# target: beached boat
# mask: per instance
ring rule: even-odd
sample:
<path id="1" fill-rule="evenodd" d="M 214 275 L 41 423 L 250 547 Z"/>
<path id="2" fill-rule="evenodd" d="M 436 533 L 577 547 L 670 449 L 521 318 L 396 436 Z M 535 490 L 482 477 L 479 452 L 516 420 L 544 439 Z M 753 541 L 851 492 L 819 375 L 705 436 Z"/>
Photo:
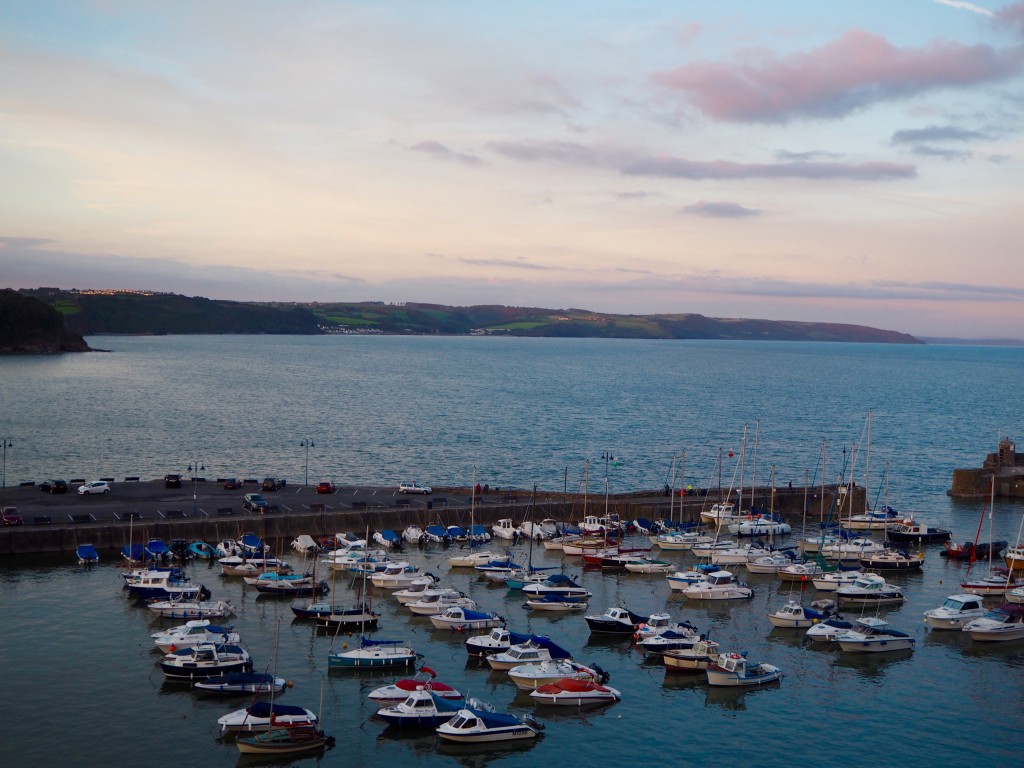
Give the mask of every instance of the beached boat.
<path id="1" fill-rule="evenodd" d="M 975 619 L 963 626 L 962 631 L 968 634 L 973 640 L 981 642 L 997 642 L 1024 639 L 1024 605 L 1004 603 L 979 618 Z"/>
<path id="2" fill-rule="evenodd" d="M 160 668 L 168 679 L 191 680 L 202 678 L 220 676 L 233 671 L 252 671 L 252 661 L 247 650 L 237 645 L 222 645 L 211 643 L 203 643 L 191 647 L 167 653 L 158 662 Z"/>
<path id="3" fill-rule="evenodd" d="M 505 625 L 506 620 L 495 612 L 485 612 L 472 610 L 456 606 L 448 608 L 443 614 L 430 616 L 431 623 L 437 629 L 448 629 L 457 631 L 486 629 Z"/>
<path id="4" fill-rule="evenodd" d="M 746 652 L 719 654 L 718 659 L 705 670 L 709 686 L 724 687 L 737 687 L 758 686 L 780 681 L 784 674 L 779 668 L 767 663 L 750 664 L 746 658 Z"/>
<path id="5" fill-rule="evenodd" d="M 411 647 L 404 646 L 400 640 L 372 640 L 362 636 L 359 648 L 328 653 L 328 669 L 398 668 L 414 666 L 419 656 Z"/>
<path id="6" fill-rule="evenodd" d="M 231 712 L 218 718 L 217 722 L 222 733 L 244 733 L 268 731 L 276 727 L 304 727 L 315 726 L 319 721 L 317 715 L 310 710 L 299 706 L 262 701 L 258 701 L 245 708 Z"/>
<path id="7" fill-rule="evenodd" d="M 285 679 L 267 673 L 245 672 L 233 672 L 227 674 L 198 680 L 193 684 L 193 688 L 201 692 L 228 695 L 253 695 L 277 693 L 282 693 L 289 684 Z"/>
<path id="8" fill-rule="evenodd" d="M 532 691 L 529 695 L 536 703 L 546 705 L 583 707 L 581 706 L 610 704 L 621 700 L 621 693 L 617 689 L 588 680 L 579 680 L 571 678 L 563 678 L 554 682 L 543 685 Z"/>
<path id="9" fill-rule="evenodd" d="M 325 735 L 324 731 L 311 727 L 288 727 L 272 729 L 268 731 L 236 739 L 236 747 L 242 755 L 286 755 L 314 753 L 334 746 L 335 742 L 334 737 Z"/>
<path id="10" fill-rule="evenodd" d="M 863 617 L 856 620 L 852 628 L 836 635 L 834 639 L 844 652 L 869 653 L 880 653 L 913 650 L 915 640 L 905 633 L 890 629 L 887 622 L 876 617 Z"/>
<path id="11" fill-rule="evenodd" d="M 532 739 L 539 735 L 543 727 L 529 715 L 522 719 L 510 714 L 491 712 L 480 709 L 467 707 L 459 710 L 452 719 L 437 727 L 436 733 L 443 740 L 456 743 L 482 743 Z"/>
<path id="12" fill-rule="evenodd" d="M 958 594 L 947 597 L 941 606 L 924 612 L 925 621 L 932 630 L 960 630 L 969 622 L 985 615 L 986 610 L 983 606 L 983 600 L 981 596 L 970 594 Z"/>

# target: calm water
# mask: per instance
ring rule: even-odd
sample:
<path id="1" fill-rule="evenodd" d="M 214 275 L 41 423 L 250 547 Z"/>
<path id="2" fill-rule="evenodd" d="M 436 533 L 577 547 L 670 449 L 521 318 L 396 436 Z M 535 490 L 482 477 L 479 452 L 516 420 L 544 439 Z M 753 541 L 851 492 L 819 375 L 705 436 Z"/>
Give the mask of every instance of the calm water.
<path id="1" fill-rule="evenodd" d="M 669 480 L 673 456 L 686 449 L 688 479 L 714 485 L 719 448 L 735 451 L 723 470 L 726 484 L 737 467 L 744 424 L 749 425 L 747 478 L 750 482 L 754 423 L 760 420 L 757 472 L 762 483 L 773 463 L 780 482 L 818 476 L 822 440 L 829 446 L 825 474 L 833 481 L 862 434 L 871 409 L 871 493 L 878 493 L 887 462 L 889 502 L 952 527 L 958 540 L 972 539 L 981 515 L 981 503 L 946 498 L 952 468 L 977 465 L 1001 433 L 1022 439 L 1024 349 L 499 339 L 166 337 L 90 339 L 113 354 L 0 360 L 4 390 L 0 432 L 15 442 L 7 457 L 7 480 L 128 475 L 156 477 L 199 460 L 209 476 L 277 474 L 300 481 L 306 469 L 301 439 L 311 439 L 309 479 L 388 484 L 409 476 L 438 485 L 467 484 L 475 464 L 480 481 L 493 485 L 578 490 L 589 458 L 591 491 L 603 492 L 606 451 L 611 491 L 657 487 Z M 710 691 L 695 678 L 667 676 L 659 666 L 644 666 L 626 642 L 592 641 L 581 617 L 529 618 L 517 593 L 448 570 L 442 552 L 414 553 L 416 562 L 508 618 L 512 629 L 547 633 L 587 661 L 605 666 L 625 700 L 600 712 L 539 714 L 547 726 L 545 739 L 527 748 L 466 753 L 437 749 L 433 736 L 397 736 L 374 720 L 364 694 L 392 677 L 327 674 L 326 655 L 333 641 L 292 620 L 287 601 L 257 598 L 252 589 L 200 566 L 192 575 L 240 609 L 234 621 L 257 662 L 296 682 L 283 700 L 318 710 L 323 679 L 323 719 L 340 744 L 320 760 L 325 765 L 476 765 L 607 764 L 610 749 L 630 759 L 686 759 L 696 764 L 779 766 L 822 759 L 905 765 L 1017 763 L 1024 730 L 1024 642 L 981 648 L 956 634 L 925 633 L 919 616 L 954 591 L 964 569 L 929 552 L 923 574 L 894 578 L 905 584 L 909 602 L 884 614 L 894 627 L 914 633 L 919 645 L 910 659 L 856 661 L 800 644 L 798 635 L 771 629 L 764 614 L 787 600 L 790 590 L 768 577 L 748 577 L 756 596 L 750 603 L 688 604 L 670 595 L 664 579 L 582 573 L 595 613 L 617 603 L 642 613 L 665 609 L 713 632 L 721 642 L 786 670 L 779 688 L 742 692 Z M 161 624 L 125 598 L 111 557 L 102 566 L 86 571 L 62 559 L 10 559 L 0 562 L 0 657 L 5 671 L 0 703 L 24 728 L 6 728 L 3 764 L 130 766 L 154 760 L 179 765 L 235 765 L 238 751 L 216 740 L 216 718 L 243 702 L 204 699 L 163 683 L 148 638 Z M 530 711 L 530 701 L 501 677 L 467 663 L 460 636 L 438 633 L 381 597 L 381 636 L 410 640 L 443 681 L 505 709 Z M 996 536 L 1015 539 L 1024 505 L 1004 501 L 992 516 Z M 338 581 L 333 592 L 342 602 L 350 596 L 349 583 Z M 852 472 L 863 478 L 862 457 Z M 561 559 L 537 553 L 549 565 Z"/>

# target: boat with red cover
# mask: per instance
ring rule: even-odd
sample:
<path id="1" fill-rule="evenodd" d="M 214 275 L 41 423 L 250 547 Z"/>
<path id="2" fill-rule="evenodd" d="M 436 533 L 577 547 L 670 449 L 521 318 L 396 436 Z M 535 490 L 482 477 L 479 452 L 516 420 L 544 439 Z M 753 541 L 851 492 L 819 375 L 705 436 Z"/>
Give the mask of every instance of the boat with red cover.
<path id="1" fill-rule="evenodd" d="M 563 706 L 578 706 L 613 703 L 621 700 L 621 694 L 617 689 L 589 680 L 582 680 L 571 678 L 565 678 L 540 686 L 529 694 L 534 701 L 539 704 Z"/>

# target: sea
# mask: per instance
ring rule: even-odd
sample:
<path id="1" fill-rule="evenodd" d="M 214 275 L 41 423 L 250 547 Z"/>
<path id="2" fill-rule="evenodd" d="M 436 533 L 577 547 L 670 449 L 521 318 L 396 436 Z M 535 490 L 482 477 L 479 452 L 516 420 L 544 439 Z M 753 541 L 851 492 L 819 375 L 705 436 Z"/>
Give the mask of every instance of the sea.
<path id="1" fill-rule="evenodd" d="M 282 477 L 295 484 L 328 479 L 344 485 L 393 486 L 410 479 L 440 487 L 485 484 L 497 488 L 585 493 L 593 505 L 610 495 L 685 485 L 734 489 L 854 481 L 865 486 L 872 505 L 885 503 L 952 531 L 957 541 L 1019 538 L 1024 501 L 950 498 L 953 468 L 978 466 L 1002 437 L 1024 438 L 1024 348 L 998 347 L 463 337 L 108 336 L 87 339 L 97 354 L 0 358 L 0 437 L 7 437 L 3 483 L 133 475 L 148 479 L 198 466 L 206 477 Z M 909 600 L 879 615 L 916 640 L 914 653 L 866 659 L 803 643 L 801 632 L 772 629 L 765 615 L 793 598 L 806 603 L 823 596 L 762 576 L 738 573 L 755 591 L 751 601 L 694 604 L 671 594 L 663 577 L 588 571 L 578 561 L 520 543 L 511 549 L 521 559 L 562 570 L 591 590 L 589 614 L 620 605 L 643 615 L 663 610 L 706 631 L 724 647 L 782 668 L 782 683 L 758 690 L 710 690 L 700 677 L 671 673 L 637 653 L 630 642 L 591 636 L 581 615 L 531 615 L 519 592 L 449 568 L 443 548 L 412 549 L 404 557 L 507 619 L 509 629 L 548 635 L 584 663 L 598 663 L 623 700 L 600 709 L 538 709 L 505 676 L 466 658 L 463 634 L 436 630 L 379 591 L 373 600 L 382 617 L 374 637 L 410 643 L 442 681 L 505 712 L 535 715 L 545 726 L 542 739 L 513 746 L 447 747 L 430 732 L 386 728 L 365 695 L 401 674 L 327 671 L 327 653 L 358 643 L 358 635 L 321 635 L 292 616 L 287 599 L 270 598 L 202 563 L 188 566 L 189 576 L 237 607 L 231 620 L 260 668 L 295 683 L 278 700 L 316 710 L 337 745 L 321 755 L 255 764 L 347 766 L 578 766 L 635 763 L 784 767 L 825 761 L 856 765 L 1019 765 L 1024 733 L 1024 641 L 981 645 L 958 633 L 927 631 L 921 614 L 957 591 L 968 565 L 947 560 L 930 544 L 921 573 L 894 576 Z M 116 553 L 104 551 L 99 565 L 85 569 L 69 555 L 0 558 L 0 705 L 7 718 L 0 764 L 41 766 L 230 765 L 251 763 L 218 734 L 216 718 L 249 702 L 205 697 L 162 679 L 150 634 L 172 624 L 126 598 Z M 359 584 L 339 575 L 330 592 L 340 605 L 353 599 Z M 690 566 L 690 553 L 663 552 L 660 557 Z"/>

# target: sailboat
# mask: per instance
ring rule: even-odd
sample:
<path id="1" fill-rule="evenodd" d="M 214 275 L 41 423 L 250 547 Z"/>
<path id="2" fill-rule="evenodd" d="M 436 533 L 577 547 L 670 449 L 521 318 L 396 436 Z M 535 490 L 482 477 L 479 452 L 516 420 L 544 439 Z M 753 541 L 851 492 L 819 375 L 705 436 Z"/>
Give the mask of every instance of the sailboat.
<path id="1" fill-rule="evenodd" d="M 969 594 L 988 595 L 1004 595 L 1011 590 L 1024 586 L 1024 579 L 1014 579 L 1012 569 L 1005 574 L 996 572 L 993 568 L 992 519 L 995 495 L 995 474 L 993 471 L 991 479 L 991 488 L 987 508 L 989 525 L 988 572 L 984 577 L 971 579 L 971 570 L 976 560 L 974 556 L 970 560 L 965 578 L 961 585 L 962 591 Z M 985 515 L 984 507 L 976 536 L 974 549 L 975 553 L 978 549 L 977 540 Z"/>
<path id="2" fill-rule="evenodd" d="M 466 554 L 453 556 L 448 558 L 449 567 L 475 567 L 479 565 L 484 565 L 497 558 L 489 551 L 473 551 L 480 542 L 479 536 L 473 533 L 477 527 L 475 521 L 476 491 L 476 469 L 474 465 L 472 476 L 471 492 L 470 521 L 468 541 L 470 552 Z"/>
<path id="3" fill-rule="evenodd" d="M 241 754 L 263 755 L 292 754 L 314 752 L 333 747 L 335 743 L 334 737 L 328 736 L 317 726 L 320 721 L 319 715 L 314 715 L 311 722 L 289 722 L 290 718 L 286 715 L 279 715 L 273 703 L 273 697 L 269 703 L 269 730 L 237 738 L 235 744 Z M 323 699 L 323 685 L 321 681 L 321 712 Z"/>

